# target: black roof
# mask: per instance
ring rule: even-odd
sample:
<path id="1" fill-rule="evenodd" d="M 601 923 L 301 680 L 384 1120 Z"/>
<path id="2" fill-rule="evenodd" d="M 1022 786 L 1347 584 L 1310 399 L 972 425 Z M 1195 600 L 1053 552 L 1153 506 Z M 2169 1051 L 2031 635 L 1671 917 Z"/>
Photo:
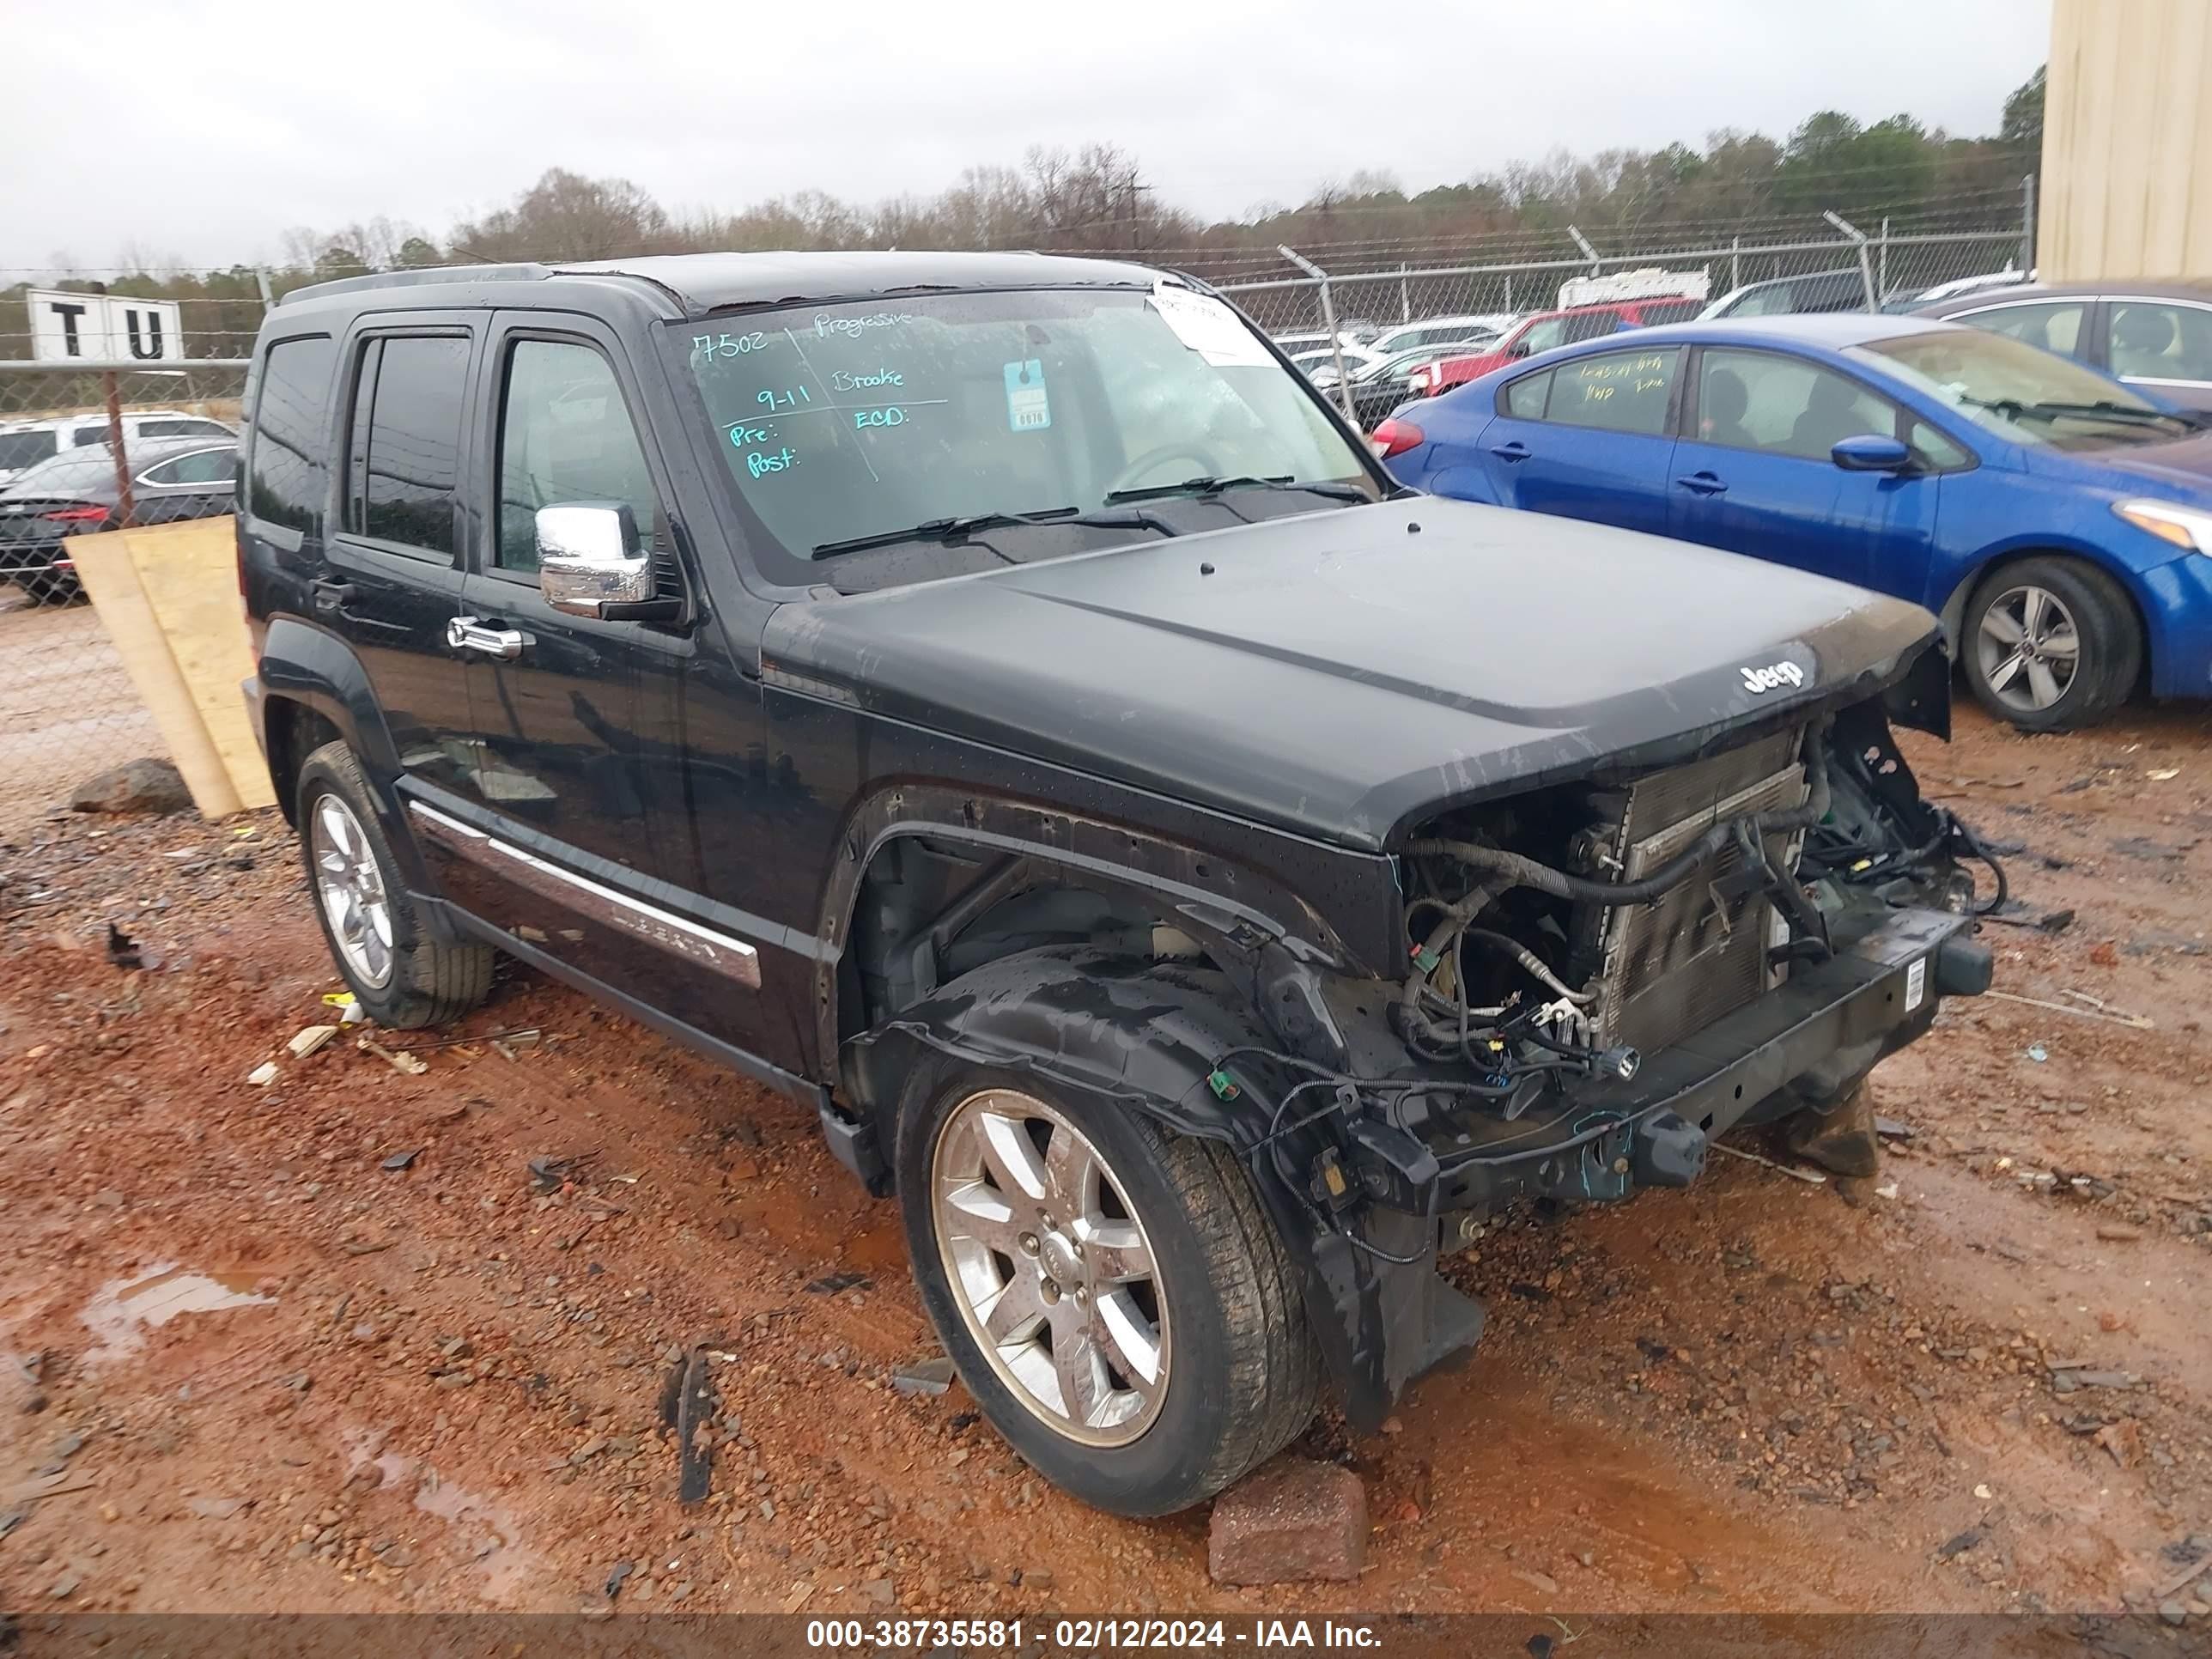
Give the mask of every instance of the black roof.
<path id="1" fill-rule="evenodd" d="M 690 316 L 727 307 L 789 303 L 883 301 L 929 292 L 1030 288 L 1099 287 L 1150 288 L 1160 274 L 1151 268 L 1121 262 L 1023 252 L 697 252 L 563 264 L 535 263 L 441 268 L 376 274 L 313 285 L 285 295 L 284 305 L 398 288 L 440 288 L 554 281 L 564 277 L 633 279 L 659 290 Z"/>

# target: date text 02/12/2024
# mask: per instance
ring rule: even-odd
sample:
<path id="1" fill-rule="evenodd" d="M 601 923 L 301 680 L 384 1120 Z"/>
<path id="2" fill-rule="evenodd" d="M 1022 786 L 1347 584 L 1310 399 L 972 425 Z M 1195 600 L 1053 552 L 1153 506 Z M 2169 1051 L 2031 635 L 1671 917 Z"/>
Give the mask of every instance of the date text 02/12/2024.
<path id="1" fill-rule="evenodd" d="M 1248 1621 L 1213 1619 L 1105 1618 L 1059 1619 L 1051 1622 L 993 1620 L 810 1620 L 805 1626 L 806 1647 L 819 1650 L 941 1650 L 1013 1653 L 1038 1650 L 1064 1653 L 1123 1650 L 1249 1647 L 1266 1649 L 1312 1648 L 1379 1650 L 1383 1643 L 1373 1625 L 1355 1620 L 1255 1618 Z"/>

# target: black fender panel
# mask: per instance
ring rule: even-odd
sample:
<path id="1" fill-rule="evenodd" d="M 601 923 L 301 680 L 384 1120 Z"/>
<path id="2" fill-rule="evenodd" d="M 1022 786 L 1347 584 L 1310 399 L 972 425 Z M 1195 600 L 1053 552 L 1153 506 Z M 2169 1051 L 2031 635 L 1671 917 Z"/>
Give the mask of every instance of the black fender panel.
<path id="1" fill-rule="evenodd" d="M 440 891 L 414 838 L 396 786 L 402 771 L 396 746 L 360 659 L 344 641 L 326 630 L 292 617 L 277 616 L 268 625 L 258 668 L 264 722 L 278 702 L 301 704 L 327 720 L 356 755 L 375 799 L 381 827 L 411 890 L 436 898 Z M 431 924 L 442 937 L 452 934 L 440 906 L 430 909 Z M 289 819 L 291 805 L 282 802 Z M 270 748 L 263 732 L 264 753 Z"/>
<path id="2" fill-rule="evenodd" d="M 1230 1049 L 1277 1047 L 1223 971 L 1206 966 L 1111 955 L 1083 946 L 1019 952 L 977 969 L 851 1043 L 846 1076 L 876 1146 L 893 1145 L 898 1088 L 919 1047 L 935 1049 L 982 1064 L 1032 1073 L 1054 1086 L 1150 1115 L 1172 1131 L 1228 1143 L 1253 1170 L 1255 1189 L 1301 1273 L 1307 1315 L 1347 1413 L 1364 1431 L 1376 1428 L 1404 1385 L 1435 1362 L 1433 1302 L 1449 1294 L 1417 1243 L 1413 1265 L 1394 1265 L 1359 1252 L 1300 1194 L 1259 1162 L 1276 1104 L 1243 1083 L 1224 1100 L 1209 1081 Z"/>

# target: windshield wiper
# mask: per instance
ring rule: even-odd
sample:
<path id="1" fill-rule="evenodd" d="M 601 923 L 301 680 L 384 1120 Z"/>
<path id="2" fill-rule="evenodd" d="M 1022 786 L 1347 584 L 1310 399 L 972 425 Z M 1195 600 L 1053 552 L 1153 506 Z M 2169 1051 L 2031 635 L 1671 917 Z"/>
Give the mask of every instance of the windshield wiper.
<path id="1" fill-rule="evenodd" d="M 1354 486 L 1328 483 L 1300 483 L 1287 475 L 1271 477 L 1242 475 L 1227 477 L 1198 477 L 1173 484 L 1142 487 L 1110 491 L 1104 499 L 1109 503 L 1152 500 L 1186 495 L 1200 498 L 1218 495 L 1228 489 L 1251 488 L 1308 492 L 1345 501 L 1371 502 L 1375 497 Z"/>
<path id="2" fill-rule="evenodd" d="M 2106 419 L 2141 423 L 2171 422 L 2187 430 L 2199 429 L 2207 424 L 2205 416 L 2191 412 L 2124 405 L 2108 400 L 2084 403 L 2050 400 L 2027 402 L 2014 398 L 1983 399 L 1965 397 L 1964 401 L 2015 421 L 2026 418 L 2054 421 L 2063 418 Z"/>
<path id="3" fill-rule="evenodd" d="M 1152 514 L 1139 512 L 1082 513 L 1070 507 L 1024 513 L 997 511 L 928 520 L 906 528 L 884 531 L 816 544 L 811 553 L 818 559 L 911 541 L 949 543 L 985 529 L 1040 526 L 1069 526 L 1107 529 L 1145 528 L 1170 538 L 1180 532 Z"/>

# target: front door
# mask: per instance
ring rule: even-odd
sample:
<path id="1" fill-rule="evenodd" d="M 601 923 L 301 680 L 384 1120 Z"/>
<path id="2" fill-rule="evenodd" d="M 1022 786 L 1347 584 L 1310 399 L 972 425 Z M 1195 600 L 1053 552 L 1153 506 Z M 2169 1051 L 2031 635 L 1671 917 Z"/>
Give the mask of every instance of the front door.
<path id="1" fill-rule="evenodd" d="M 1482 434 L 1480 460 L 1500 504 L 1661 534 L 1668 533 L 1668 480 L 1674 448 L 1669 416 L 1682 354 L 1680 347 L 1664 346 L 1585 356 L 1507 383 L 1500 393 L 1498 416 Z"/>
<path id="2" fill-rule="evenodd" d="M 1831 448 L 1844 438 L 1870 434 L 1912 440 L 1908 422 L 1897 406 L 1860 381 L 1822 365 L 1772 352 L 1706 347 L 1701 352 L 1682 438 L 1674 455 L 1669 532 L 1674 537 L 1918 599 L 1936 530 L 1938 481 L 1934 476 L 1849 471 L 1834 465 Z"/>
<path id="3" fill-rule="evenodd" d="M 684 774 L 683 693 L 696 645 L 688 616 L 654 621 L 605 620 L 556 611 L 540 589 L 535 517 L 540 507 L 579 503 L 627 505 L 660 571 L 661 592 L 690 610 L 665 502 L 671 496 L 641 439 L 631 368 L 611 333 L 584 318 L 509 312 L 498 316 L 483 362 L 476 441 L 474 563 L 464 592 L 462 642 L 477 741 L 477 785 L 486 811 L 472 823 L 496 844 L 468 888 L 467 908 L 532 950 L 707 1033 L 748 1050 L 758 1048 L 756 945 L 726 932 L 700 895 Z"/>

